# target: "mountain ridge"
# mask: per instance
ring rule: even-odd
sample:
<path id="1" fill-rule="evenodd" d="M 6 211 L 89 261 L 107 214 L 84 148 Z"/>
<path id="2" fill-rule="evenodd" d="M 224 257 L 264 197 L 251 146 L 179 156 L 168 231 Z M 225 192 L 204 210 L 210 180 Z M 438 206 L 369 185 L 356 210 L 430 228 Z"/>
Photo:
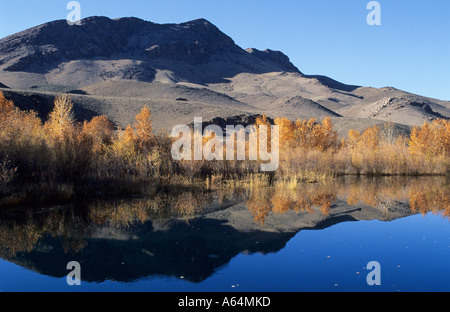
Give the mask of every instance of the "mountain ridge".
<path id="1" fill-rule="evenodd" d="M 113 18 L 95 16 L 82 19 L 80 25 L 68 25 L 66 20 L 51 21 L 0 39 L 0 87 L 8 91 L 8 96 L 19 99 L 36 99 L 40 97 L 37 92 L 68 92 L 80 95 L 75 97 L 80 110 L 107 115 L 119 125 L 129 122 L 131 113 L 138 111 L 143 103 L 151 108 L 156 118 L 170 118 L 160 124 L 170 128 L 171 123 L 186 121 L 205 114 L 204 118 L 229 117 L 244 114 L 265 114 L 273 118 L 285 116 L 291 119 L 328 116 L 346 121 L 348 127 L 342 126 L 342 132 L 347 128 L 358 128 L 362 125 L 388 121 L 409 126 L 415 126 L 434 119 L 450 117 L 450 102 L 424 97 L 393 88 L 374 88 L 346 84 L 322 75 L 303 74 L 284 53 L 270 49 L 260 50 L 253 48 L 243 49 L 212 23 L 202 18 L 178 24 L 159 24 L 133 17 Z M 26 108 L 33 108 L 32 102 L 27 100 Z M 36 101 L 34 108 L 39 111 L 41 105 Z M 28 96 L 34 92 L 38 96 Z"/>
<path id="2" fill-rule="evenodd" d="M 145 60 L 166 59 L 178 61 L 184 61 L 192 65 L 204 64 L 221 54 L 236 54 L 242 57 L 249 57 L 253 53 L 248 53 L 234 43 L 232 39 L 207 20 L 200 19 L 178 24 L 158 24 L 131 17 L 115 19 L 110 19 L 106 17 L 89 17 L 81 20 L 80 25 L 68 25 L 65 20 L 58 20 L 40 25 L 10 36 L 0 40 L 0 64 L 6 71 L 15 72 L 21 71 L 41 73 L 56 63 L 83 59 L 87 60 L 97 58 L 106 59 L 122 57 L 126 54 L 128 58 L 134 58 L 138 60 Z M 298 71 L 295 67 L 283 53 L 270 50 L 266 58 L 260 57 L 258 59 L 269 60 L 284 70 Z"/>

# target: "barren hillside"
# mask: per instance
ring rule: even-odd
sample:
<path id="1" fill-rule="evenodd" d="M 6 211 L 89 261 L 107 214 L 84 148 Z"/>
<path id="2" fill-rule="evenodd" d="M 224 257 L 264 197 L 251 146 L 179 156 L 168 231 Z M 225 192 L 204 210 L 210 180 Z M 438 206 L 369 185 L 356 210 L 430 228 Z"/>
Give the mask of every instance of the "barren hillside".
<path id="1" fill-rule="evenodd" d="M 283 116 L 293 119 L 308 117 L 322 118 L 326 116 L 332 117 L 338 131 L 344 135 L 351 128 L 359 129 L 388 121 L 393 122 L 400 131 L 433 119 L 450 117 L 450 103 L 409 93 L 390 87 L 378 89 L 344 84 L 324 76 L 303 74 L 282 52 L 270 50 L 242 49 L 229 37 L 207 20 L 201 19 L 179 24 L 157 24 L 136 18 L 111 19 L 104 17 L 90 17 L 83 20 L 80 26 L 70 26 L 63 20 L 49 22 L 7 37 L 0 40 L 0 88 L 22 108 L 36 110 L 44 119 L 51 108 L 52 99 L 59 93 L 70 92 L 75 103 L 77 117 L 81 120 L 100 114 L 105 114 L 121 128 L 131 122 L 144 103 L 150 107 L 155 118 L 155 129 L 170 129 L 173 125 L 192 122 L 194 117 L 202 117 L 206 120 L 218 117 L 265 114 L 273 118 Z"/>

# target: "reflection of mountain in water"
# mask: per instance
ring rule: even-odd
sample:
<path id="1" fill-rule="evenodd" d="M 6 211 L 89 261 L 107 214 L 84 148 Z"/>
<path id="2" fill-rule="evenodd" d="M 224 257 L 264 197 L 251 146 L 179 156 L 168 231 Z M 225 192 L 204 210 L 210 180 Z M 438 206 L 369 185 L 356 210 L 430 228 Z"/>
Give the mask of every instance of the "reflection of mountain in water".
<path id="1" fill-rule="evenodd" d="M 116 201 L 105 204 L 98 203 L 39 211 L 35 214 L 18 212 L 2 216 L 0 227 L 1 256 L 5 259 L 48 276 L 63 277 L 67 275 L 66 264 L 74 260 L 81 262 L 83 280 L 100 282 L 107 279 L 129 282 L 144 277 L 157 275 L 181 277 L 194 282 L 199 282 L 209 277 L 220 267 L 227 264 L 233 257 L 243 252 L 271 253 L 281 250 L 292 237 L 303 229 L 322 229 L 341 222 L 378 219 L 387 221 L 407 216 L 420 211 L 419 203 L 433 206 L 431 200 L 441 192 L 448 204 L 448 183 L 407 183 L 387 184 L 383 181 L 352 184 L 302 185 L 293 190 L 274 188 L 253 191 L 233 196 L 215 193 L 185 194 L 157 197 L 147 200 Z M 412 198 L 418 210 L 412 211 L 408 203 Z M 265 213 L 263 223 L 258 216 L 260 212 L 256 206 Z M 418 193 L 419 188 L 426 193 Z M 302 201 L 304 206 L 297 206 Z M 198 210 L 204 206 L 203 212 Z"/>

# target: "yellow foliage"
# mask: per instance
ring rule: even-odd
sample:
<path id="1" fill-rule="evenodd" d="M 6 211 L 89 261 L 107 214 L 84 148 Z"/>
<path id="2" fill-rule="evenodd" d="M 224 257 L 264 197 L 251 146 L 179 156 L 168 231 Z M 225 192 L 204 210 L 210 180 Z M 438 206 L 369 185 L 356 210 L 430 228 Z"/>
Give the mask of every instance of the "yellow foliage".
<path id="1" fill-rule="evenodd" d="M 0 122 L 4 119 L 6 119 L 9 115 L 13 113 L 14 109 L 14 105 L 12 101 L 6 99 L 3 93 L 3 92 L 0 91 Z"/>
<path id="2" fill-rule="evenodd" d="M 135 190 L 136 185 L 150 185 L 141 182 L 154 182 L 163 179 L 169 183 L 176 181 L 191 181 L 207 180 L 209 184 L 232 179 L 239 182 L 249 181 L 251 186 L 266 185 L 283 180 L 295 189 L 298 181 L 325 181 L 329 178 L 341 174 L 403 175 L 412 174 L 434 174 L 447 175 L 450 171 L 450 121 L 440 119 L 413 129 L 409 137 L 394 137 L 393 125 L 386 125 L 389 135 L 382 138 L 380 128 L 372 126 L 361 133 L 350 129 L 347 139 L 339 140 L 330 118 L 325 118 L 320 122 L 313 118 L 293 122 L 285 117 L 276 118 L 274 122 L 280 127 L 280 169 L 272 175 L 259 173 L 260 167 L 255 156 L 250 159 L 250 152 L 255 150 L 251 139 L 245 142 L 245 160 L 229 160 L 221 162 L 195 161 L 174 162 L 171 156 L 172 138 L 167 134 L 153 135 L 151 110 L 143 106 L 133 126 L 128 125 L 125 130 L 115 131 L 113 125 L 106 116 L 98 116 L 81 124 L 75 121 L 71 97 L 66 93 L 55 98 L 55 106 L 44 126 L 34 111 L 21 111 L 0 92 L 0 162 L 8 160 L 8 169 L 17 168 L 16 185 L 23 183 L 34 183 L 46 188 L 44 192 L 32 185 L 34 192 L 64 194 L 63 189 L 74 190 L 88 181 L 93 188 L 108 183 L 116 190 Z M 313 211 L 313 207 L 319 207 L 323 214 L 329 213 L 333 197 L 329 194 L 278 194 L 271 197 L 252 198 L 249 202 L 249 208 L 256 219 L 263 223 L 269 212 L 280 213 L 291 210 L 298 211 Z M 214 153 L 219 145 L 213 145 L 215 136 L 196 133 L 191 139 L 195 142 L 200 141 Z M 257 118 L 255 124 L 257 128 L 263 125 L 268 127 L 267 147 L 271 150 L 271 124 L 268 117 L 264 115 Z M 2 186 L 3 193 L 10 192 L 11 182 Z M 237 141 L 235 143 L 235 157 L 237 152 Z M 373 203 L 369 196 L 367 203 Z M 349 202 L 354 200 L 350 195 Z"/>
<path id="3" fill-rule="evenodd" d="M 275 118 L 274 123 L 280 127 L 279 140 L 280 147 L 285 149 L 287 148 L 291 148 L 296 145 L 295 144 L 296 140 L 295 133 L 295 127 L 293 122 L 285 117 Z"/>
<path id="4" fill-rule="evenodd" d="M 153 134 L 152 132 L 153 128 L 152 124 L 153 120 L 151 117 L 151 113 L 150 109 L 146 106 L 144 106 L 141 111 L 136 117 L 136 121 L 134 125 L 136 139 L 139 149 L 142 151 L 149 148 L 151 143 L 153 139 Z"/>
<path id="5" fill-rule="evenodd" d="M 264 113 L 264 115 L 257 117 L 255 123 L 256 131 L 258 135 L 258 140 L 257 149 L 259 152 L 259 143 L 260 145 L 259 138 L 259 134 L 260 126 L 266 126 L 267 128 L 267 151 L 270 152 L 271 150 L 271 124 L 266 115 Z"/>
<path id="6" fill-rule="evenodd" d="M 106 116 L 102 115 L 103 116 L 95 116 L 90 122 L 86 121 L 83 123 L 82 134 L 92 139 L 93 143 L 92 148 L 94 152 L 98 152 L 104 150 L 106 146 L 110 145 L 112 142 L 112 137 L 114 129 L 115 129 L 113 124 Z"/>
<path id="7" fill-rule="evenodd" d="M 64 137 L 70 136 L 74 131 L 75 122 L 74 118 L 73 107 L 73 103 L 69 94 L 63 94 L 55 98 L 54 105 L 55 105 L 53 110 L 50 114 L 48 120 L 45 124 L 45 128 L 51 136 L 60 140 L 64 139 Z"/>
<path id="8" fill-rule="evenodd" d="M 420 156 L 420 155 L 429 157 L 438 156 L 450 157 L 450 121 L 441 119 L 436 119 L 431 124 L 426 122 L 420 127 L 414 127 L 411 133 L 409 144 L 410 151 L 413 155 Z"/>
<path id="9" fill-rule="evenodd" d="M 125 130 L 121 131 L 118 135 L 117 139 L 114 142 L 112 148 L 116 155 L 130 161 L 136 156 L 135 139 L 135 133 L 131 125 L 128 125 Z"/>
<path id="10" fill-rule="evenodd" d="M 318 123 L 315 118 L 311 118 L 308 120 L 300 120 L 300 119 L 295 122 L 295 129 L 294 131 L 297 143 L 303 148 L 307 150 L 311 149 L 315 149 L 321 151 L 325 151 L 338 146 L 338 137 L 337 132 L 333 130 L 333 125 L 331 119 L 327 117 L 323 119 L 322 123 Z"/>

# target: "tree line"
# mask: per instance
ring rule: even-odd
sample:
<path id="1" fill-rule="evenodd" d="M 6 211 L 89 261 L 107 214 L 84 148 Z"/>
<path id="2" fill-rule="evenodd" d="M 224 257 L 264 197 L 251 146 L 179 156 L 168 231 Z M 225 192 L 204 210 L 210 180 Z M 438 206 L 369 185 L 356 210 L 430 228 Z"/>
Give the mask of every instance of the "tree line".
<path id="1" fill-rule="evenodd" d="M 240 160 L 208 161 L 204 160 L 174 161 L 171 156 L 171 149 L 174 139 L 167 133 L 158 133 L 153 130 L 151 110 L 144 106 L 133 123 L 122 129 L 117 128 L 106 116 L 96 116 L 89 121 L 77 122 L 74 117 L 72 100 L 67 93 L 55 97 L 54 108 L 44 123 L 34 111 L 21 111 L 0 92 L 0 205 L 13 204 L 29 201 L 54 199 L 65 200 L 81 195 L 113 195 L 150 194 L 160 187 L 173 186 L 186 186 L 212 187 L 227 184 L 255 185 L 274 180 L 297 181 L 317 181 L 340 175 L 447 175 L 450 171 L 450 124 L 449 120 L 437 119 L 414 128 L 409 136 L 392 136 L 392 125 L 387 124 L 383 127 L 371 127 L 362 132 L 350 129 L 347 138 L 339 138 L 329 117 L 319 121 L 314 118 L 293 121 L 282 116 L 273 121 L 280 126 L 280 166 L 276 172 L 260 174 L 260 161 Z M 256 118 L 256 126 L 270 124 L 266 115 Z M 207 144 L 210 138 L 205 137 L 202 144 Z"/>

